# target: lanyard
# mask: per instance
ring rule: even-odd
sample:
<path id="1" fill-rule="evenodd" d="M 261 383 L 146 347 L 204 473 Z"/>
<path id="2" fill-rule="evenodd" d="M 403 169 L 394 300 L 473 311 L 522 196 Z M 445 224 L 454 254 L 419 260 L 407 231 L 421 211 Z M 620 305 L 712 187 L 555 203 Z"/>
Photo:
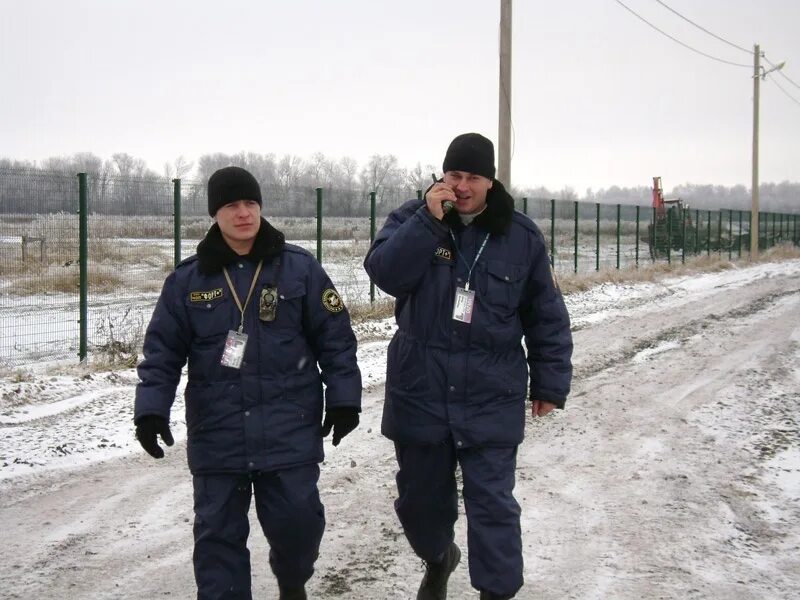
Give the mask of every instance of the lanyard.
<path id="1" fill-rule="evenodd" d="M 241 313 L 241 320 L 238 332 L 243 333 L 244 318 L 244 314 L 251 297 L 256 284 L 256 282 L 262 268 L 263 260 L 258 263 L 244 306 L 243 306 L 232 283 L 230 276 L 226 268 L 223 266 L 223 271 L 235 302 Z"/>
<path id="2" fill-rule="evenodd" d="M 453 232 L 450 229 L 450 235 L 456 249 L 456 253 L 468 269 L 468 272 L 464 289 L 468 291 L 469 289 L 471 274 L 491 234 L 487 233 L 475 257 L 471 266 L 466 261 L 459 249 Z"/>

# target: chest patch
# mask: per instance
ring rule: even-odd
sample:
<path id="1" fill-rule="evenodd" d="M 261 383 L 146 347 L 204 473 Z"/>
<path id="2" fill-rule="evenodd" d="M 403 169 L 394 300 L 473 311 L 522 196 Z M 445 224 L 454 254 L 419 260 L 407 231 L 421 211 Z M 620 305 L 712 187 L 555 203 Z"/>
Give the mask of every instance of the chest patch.
<path id="1" fill-rule="evenodd" d="M 206 302 L 220 298 L 223 296 L 223 288 L 217 288 L 212 290 L 206 291 L 196 291 L 190 292 L 189 296 L 190 302 Z"/>
<path id="2" fill-rule="evenodd" d="M 452 253 L 449 249 L 442 247 L 438 247 L 435 251 L 435 257 L 442 258 L 446 260 L 452 260 Z"/>

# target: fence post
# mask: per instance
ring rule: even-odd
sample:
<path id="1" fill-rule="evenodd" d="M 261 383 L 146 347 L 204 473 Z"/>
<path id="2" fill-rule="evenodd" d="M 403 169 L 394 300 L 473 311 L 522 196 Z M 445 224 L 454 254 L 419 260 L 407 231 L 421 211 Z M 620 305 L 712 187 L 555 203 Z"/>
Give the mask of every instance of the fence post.
<path id="1" fill-rule="evenodd" d="M 317 247 L 316 249 L 317 259 L 320 264 L 322 263 L 322 213 L 323 191 L 321 187 L 316 188 L 316 223 L 317 227 L 316 238 Z"/>
<path id="2" fill-rule="evenodd" d="M 707 256 L 711 257 L 710 256 L 711 248 L 710 234 L 711 236 L 711 210 L 708 210 L 707 215 Z"/>
<path id="3" fill-rule="evenodd" d="M 681 263 L 685 265 L 686 251 L 686 246 L 687 242 L 686 237 L 686 219 L 687 209 L 679 206 L 679 212 L 681 220 Z"/>
<path id="4" fill-rule="evenodd" d="M 78 173 L 79 191 L 79 316 L 79 362 L 83 362 L 87 359 L 88 336 L 88 182 L 86 173 Z"/>
<path id="5" fill-rule="evenodd" d="M 700 227 L 699 214 L 699 209 L 696 209 L 695 213 L 695 241 L 693 250 L 693 254 L 696 256 L 699 255 L 699 231 Z"/>
<path id="6" fill-rule="evenodd" d="M 616 228 L 616 269 L 619 270 L 620 268 L 620 253 L 621 231 L 621 205 L 618 203 L 616 206 L 616 221 L 617 219 Z"/>
<path id="7" fill-rule="evenodd" d="M 173 212 L 174 224 L 174 267 L 176 268 L 181 260 L 181 246 L 182 242 L 181 233 L 181 224 L 182 220 L 181 211 L 181 179 L 177 178 L 173 180 L 174 187 L 173 194 L 174 214 Z"/>
<path id="8" fill-rule="evenodd" d="M 523 212 L 527 217 L 528 211 L 528 199 L 527 197 L 523 197 Z"/>
<path id="9" fill-rule="evenodd" d="M 578 226 L 579 218 L 579 205 L 578 201 L 574 201 L 574 273 L 578 273 L 578 242 L 579 224 Z"/>
<path id="10" fill-rule="evenodd" d="M 667 210 L 667 260 L 668 264 L 671 264 L 671 256 L 672 234 L 672 219 L 673 211 L 671 208 Z"/>
<path id="11" fill-rule="evenodd" d="M 638 204 L 636 207 L 636 221 L 635 234 L 636 238 L 635 243 L 635 265 L 638 270 L 639 262 L 640 226 L 640 207 Z"/>
<path id="12" fill-rule="evenodd" d="M 374 242 L 376 230 L 376 192 L 372 191 L 370 195 L 370 248 Z M 370 302 L 373 303 L 375 299 L 375 283 L 370 279 Z M 417 191 L 421 194 L 421 190 Z"/>
<path id="13" fill-rule="evenodd" d="M 773 245 L 776 245 L 776 243 L 779 238 L 780 233 L 776 231 L 776 222 L 778 219 L 778 213 L 773 213 L 773 234 L 772 238 L 773 240 Z"/>
<path id="14" fill-rule="evenodd" d="M 757 233 L 757 241 L 759 250 L 761 250 L 762 228 L 764 229 L 764 237 L 763 235 L 764 243 L 764 248 L 766 248 L 767 231 L 768 223 L 762 221 L 761 218 L 766 218 L 766 214 L 758 210 L 758 217 L 759 219 Z"/>
<path id="15" fill-rule="evenodd" d="M 596 203 L 596 254 L 596 271 L 599 272 L 600 264 L 600 203 Z"/>
<path id="16" fill-rule="evenodd" d="M 729 243 L 728 241 L 729 249 L 729 260 L 732 260 L 732 250 L 733 246 L 732 241 L 732 223 L 733 225 L 732 216 L 732 212 L 729 208 L 728 212 L 729 214 L 728 231 Z"/>
<path id="17" fill-rule="evenodd" d="M 651 259 L 653 263 L 655 263 L 657 250 L 657 212 L 656 207 L 653 207 L 651 211 L 652 215 L 652 226 L 649 228 L 651 232 L 649 236 L 650 244 L 650 249 Z"/>
<path id="18" fill-rule="evenodd" d="M 738 210 L 738 227 L 737 256 L 740 260 L 741 257 L 742 239 L 742 210 Z"/>
<path id="19" fill-rule="evenodd" d="M 718 237 L 718 255 L 721 256 L 722 254 L 722 209 L 720 209 L 718 213 L 718 225 L 717 229 Z"/>
<path id="20" fill-rule="evenodd" d="M 555 199 L 551 199 L 551 213 L 550 217 L 551 233 L 550 239 L 551 249 L 551 265 L 555 270 L 555 254 L 556 250 L 555 241 Z"/>
<path id="21" fill-rule="evenodd" d="M 423 192 L 421 189 L 417 189 L 419 190 L 416 190 L 417 199 L 420 200 L 424 199 L 423 198 Z"/>
<path id="22" fill-rule="evenodd" d="M 772 213 L 772 234 L 771 239 L 774 246 L 774 243 L 776 239 L 775 225 L 776 219 L 776 213 Z"/>

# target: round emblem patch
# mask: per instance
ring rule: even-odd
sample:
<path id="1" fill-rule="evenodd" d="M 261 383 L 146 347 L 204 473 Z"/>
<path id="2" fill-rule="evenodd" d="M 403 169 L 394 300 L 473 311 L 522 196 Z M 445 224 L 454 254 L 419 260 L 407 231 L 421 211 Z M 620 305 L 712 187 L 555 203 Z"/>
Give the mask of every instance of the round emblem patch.
<path id="1" fill-rule="evenodd" d="M 322 295 L 322 303 L 325 309 L 326 309 L 330 312 L 335 313 L 341 312 L 344 308 L 344 304 L 339 294 L 335 289 L 329 288 L 324 291 Z"/>

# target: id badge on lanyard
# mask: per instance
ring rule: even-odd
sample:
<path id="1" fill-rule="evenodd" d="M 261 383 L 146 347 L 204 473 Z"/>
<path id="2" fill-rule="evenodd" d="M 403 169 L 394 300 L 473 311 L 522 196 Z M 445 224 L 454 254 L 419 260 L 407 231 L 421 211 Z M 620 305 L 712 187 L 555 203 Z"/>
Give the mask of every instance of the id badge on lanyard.
<path id="1" fill-rule="evenodd" d="M 229 330 L 228 334 L 220 361 L 223 366 L 239 369 L 242 363 L 248 338 L 247 334 L 243 332 L 245 311 L 248 305 L 262 267 L 263 261 L 259 261 L 252 280 L 247 297 L 243 306 L 240 300 L 226 268 L 223 267 L 223 272 L 230 289 L 233 298 L 241 314 L 241 319 L 238 331 L 233 330 Z"/>
<path id="2" fill-rule="evenodd" d="M 471 323 L 475 300 L 475 291 L 462 288 L 456 288 L 452 319 L 465 323 Z"/>
<path id="3" fill-rule="evenodd" d="M 220 363 L 224 366 L 239 369 L 241 365 L 244 355 L 248 337 L 247 333 L 242 333 L 229 329 Z"/>
<path id="4" fill-rule="evenodd" d="M 465 260 L 457 249 L 458 255 L 468 268 L 467 280 L 463 288 L 457 286 L 455 293 L 452 318 L 457 321 L 469 324 L 471 323 L 475 304 L 475 291 L 470 289 L 470 281 L 472 272 L 479 259 L 490 236 L 488 232 L 473 261 L 471 267 Z M 451 230 L 450 235 L 456 247 L 457 243 Z"/>

